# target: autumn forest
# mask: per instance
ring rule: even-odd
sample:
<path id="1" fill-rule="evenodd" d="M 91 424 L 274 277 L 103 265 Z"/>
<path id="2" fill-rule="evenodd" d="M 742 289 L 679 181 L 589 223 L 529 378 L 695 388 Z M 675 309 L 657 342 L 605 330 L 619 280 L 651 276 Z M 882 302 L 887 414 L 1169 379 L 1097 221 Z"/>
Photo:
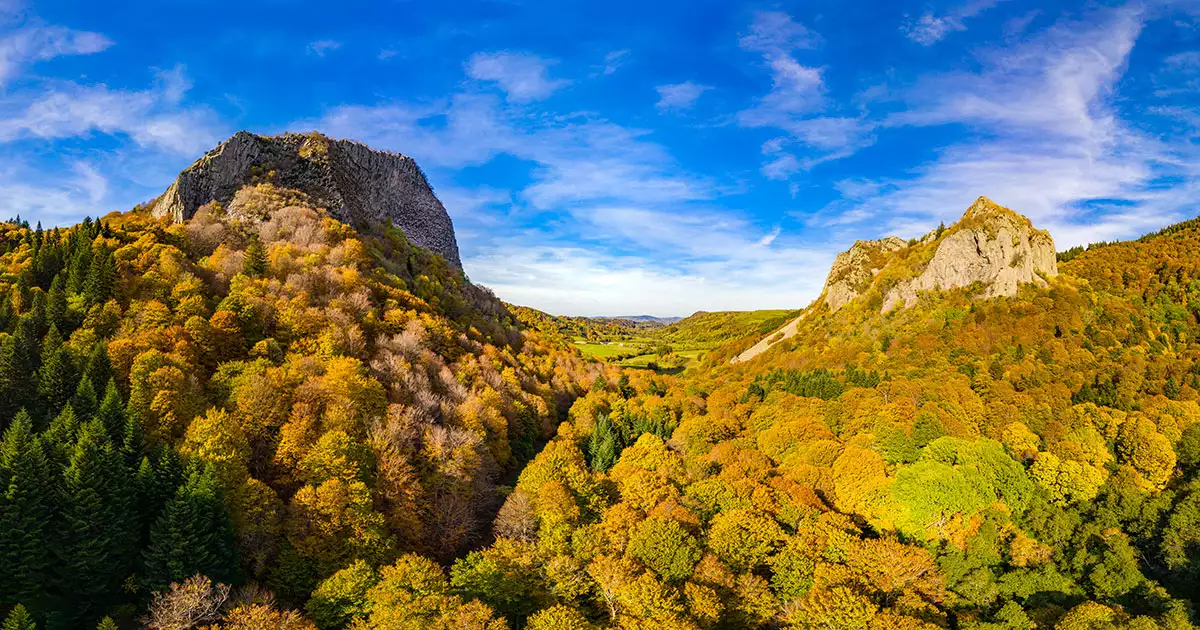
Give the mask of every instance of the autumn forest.
<path id="1" fill-rule="evenodd" d="M 866 294 L 836 311 L 814 302 L 789 336 L 749 361 L 729 362 L 761 339 L 757 329 L 730 331 L 694 365 L 681 371 L 625 367 L 581 354 L 551 315 L 506 304 L 393 225 L 351 226 L 266 176 L 238 191 L 230 209 L 213 201 L 182 223 L 155 218 L 144 207 L 50 230 L 15 219 L 0 226 L 0 612 L 4 630 L 94 628 L 598 630 L 602 628 L 896 630 L 1191 630 L 1200 604 L 1200 258 L 1200 223 L 1186 222 L 1134 241 L 1098 244 L 1060 254 L 1058 274 L 1009 296 L 981 298 L 978 286 L 923 292 L 913 306 L 880 312 L 878 295 Z M 670 334 L 687 338 L 687 319 Z"/>

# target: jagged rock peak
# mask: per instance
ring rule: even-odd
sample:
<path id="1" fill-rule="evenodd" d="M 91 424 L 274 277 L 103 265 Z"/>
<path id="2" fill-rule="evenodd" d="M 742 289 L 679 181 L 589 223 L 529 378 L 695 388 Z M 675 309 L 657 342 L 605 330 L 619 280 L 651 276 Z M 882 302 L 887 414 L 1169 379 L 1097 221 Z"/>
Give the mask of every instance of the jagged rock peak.
<path id="1" fill-rule="evenodd" d="M 277 185 L 305 193 L 312 204 L 326 209 L 337 219 L 357 227 L 383 223 L 389 219 L 414 243 L 439 254 L 455 267 L 462 268 L 451 219 L 412 157 L 373 149 L 354 141 L 331 139 L 318 133 L 265 136 L 239 131 L 184 170 L 150 209 L 155 217 L 168 217 L 177 222 L 187 220 L 203 205 L 213 201 L 227 205 L 240 189 L 266 176 Z"/>
<path id="2" fill-rule="evenodd" d="M 833 312 L 859 295 L 870 287 L 877 273 L 883 268 L 887 261 L 887 254 L 906 247 L 907 243 L 902 239 L 892 236 L 877 240 L 860 240 L 855 242 L 849 250 L 838 254 L 829 273 L 823 292 L 825 302 Z"/>
<path id="3" fill-rule="evenodd" d="M 833 311 L 876 288 L 882 312 L 913 305 L 922 291 L 953 289 L 981 282 L 984 288 L 979 297 L 1013 296 L 1021 284 L 1032 283 L 1045 287 L 1045 277 L 1057 275 L 1057 260 L 1053 241 L 1048 232 L 1035 229 L 1027 218 L 984 197 L 979 197 L 967 210 L 959 221 L 948 228 L 940 228 L 909 244 L 893 236 L 879 241 L 859 241 L 848 251 L 839 255 L 832 268 L 823 295 L 824 302 Z"/>

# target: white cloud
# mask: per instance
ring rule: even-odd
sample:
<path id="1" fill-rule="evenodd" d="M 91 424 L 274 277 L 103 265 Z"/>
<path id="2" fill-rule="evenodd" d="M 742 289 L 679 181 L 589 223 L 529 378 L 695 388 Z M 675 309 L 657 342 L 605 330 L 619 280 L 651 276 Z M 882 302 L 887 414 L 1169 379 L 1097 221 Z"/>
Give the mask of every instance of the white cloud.
<path id="1" fill-rule="evenodd" d="M 772 79 L 772 89 L 752 108 L 738 114 L 739 123 L 748 127 L 782 126 L 798 115 L 818 110 L 823 106 L 823 84 L 822 69 L 803 65 L 792 54 L 793 49 L 813 47 L 816 36 L 784 13 L 770 12 L 757 15 L 750 34 L 742 37 L 740 43 L 744 50 L 760 53 L 770 72 Z"/>
<path id="2" fill-rule="evenodd" d="M 861 114 L 850 116 L 829 112 L 836 106 L 826 98 L 823 68 L 806 65 L 797 60 L 793 53 L 797 50 L 815 47 L 820 40 L 818 36 L 783 13 L 759 13 L 751 29 L 751 34 L 741 37 L 740 44 L 746 50 L 760 53 L 772 76 L 772 88 L 750 108 L 737 113 L 737 123 L 746 128 L 771 128 L 783 131 L 786 135 L 772 138 L 763 145 L 763 153 L 767 158 L 760 171 L 770 179 L 787 180 L 798 172 L 810 170 L 820 164 L 848 156 L 873 143 L 876 124 Z"/>
<path id="3" fill-rule="evenodd" d="M 342 42 L 335 40 L 324 39 L 314 41 L 309 43 L 306 48 L 308 54 L 323 57 L 327 54 L 335 51 L 341 48 L 343 44 Z"/>
<path id="4" fill-rule="evenodd" d="M 656 87 L 659 97 L 656 107 L 661 111 L 678 110 L 684 110 L 692 108 L 703 93 L 711 89 L 711 86 L 697 84 L 689 81 L 684 83 L 661 85 Z"/>
<path id="5" fill-rule="evenodd" d="M 794 21 L 790 15 L 777 11 L 758 11 L 755 15 L 748 32 L 739 39 L 739 45 L 745 50 L 759 52 L 771 57 L 789 54 L 792 50 L 814 48 L 820 41 L 819 36 L 800 23 Z"/>
<path id="6" fill-rule="evenodd" d="M 632 51 L 625 49 L 608 52 L 605 56 L 604 65 L 602 72 L 603 75 L 610 75 L 614 73 L 622 66 L 626 63 Z"/>
<path id="7" fill-rule="evenodd" d="M 67 55 L 84 55 L 100 52 L 111 46 L 113 42 L 103 35 L 98 33 L 74 30 L 59 26 L 49 26 L 33 24 L 22 27 L 0 37 L 0 86 L 14 79 L 25 65 Z"/>
<path id="8" fill-rule="evenodd" d="M 567 85 L 570 81 L 559 79 L 552 79 L 547 75 L 550 62 L 534 55 L 523 53 L 500 52 L 496 53 L 475 53 L 467 63 L 467 72 L 470 77 L 482 81 L 495 82 L 507 95 L 510 102 L 521 103 L 544 99 L 563 86 Z"/>
<path id="9" fill-rule="evenodd" d="M 179 68 L 160 75 L 159 86 L 141 91 L 115 90 L 103 85 L 85 86 L 69 82 L 50 84 L 43 92 L 23 93 L 11 97 L 0 106 L 0 143 L 29 137 L 51 139 L 86 136 L 94 132 L 126 136 L 140 145 L 182 154 L 194 155 L 213 146 L 219 138 L 221 125 L 209 110 L 202 108 L 182 108 L 178 105 L 188 84 Z"/>
<path id="10" fill-rule="evenodd" d="M 379 106 L 347 106 L 336 108 L 317 121 L 301 121 L 292 126 L 297 129 L 320 128 L 335 136 L 353 137 L 379 147 L 392 149 L 414 156 L 422 165 L 454 168 L 482 164 L 503 153 L 534 163 L 533 180 L 519 195 L 535 209 L 549 209 L 562 204 L 630 198 L 640 203 L 661 203 L 702 199 L 712 196 L 711 186 L 696 178 L 680 174 L 672 159 L 661 146 L 644 140 L 645 133 L 586 116 L 544 117 L 524 117 L 519 109 L 507 108 L 488 95 L 458 94 L 445 105 L 420 107 L 404 104 L 387 104 Z"/>
<path id="11" fill-rule="evenodd" d="M 109 182 L 93 165 L 80 161 L 68 163 L 66 169 L 48 176 L 41 169 L 33 168 L 19 161 L 10 161 L 0 168 L 0 186 L 5 192 L 0 197 L 0 217 L 6 219 L 19 215 L 32 223 L 41 222 L 44 227 L 63 226 L 75 223 L 85 216 L 101 216 L 114 208 L 105 206 L 109 191 Z"/>
<path id="12" fill-rule="evenodd" d="M 930 46 L 941 40 L 950 33 L 966 30 L 965 20 L 975 16 L 999 4 L 1002 0 L 972 0 L 961 5 L 942 15 L 936 15 L 931 12 L 927 12 L 917 19 L 902 26 L 902 30 L 909 39 L 922 45 Z"/>
<path id="13" fill-rule="evenodd" d="M 578 314 L 612 316 L 634 313 L 667 316 L 687 315 L 699 310 L 739 310 L 795 307 L 805 305 L 818 295 L 834 255 L 832 251 L 799 249 L 771 250 L 765 255 L 695 264 L 675 269 L 645 257 L 612 255 L 605 250 L 563 246 L 538 246 L 523 242 L 504 243 L 466 258 L 463 263 L 472 281 L 488 286 L 506 301 L 532 306 L 557 314 Z"/>
<path id="14" fill-rule="evenodd" d="M 1096 12 L 1083 22 L 1064 22 L 1016 46 L 993 50 L 980 55 L 983 65 L 979 72 L 945 74 L 920 80 L 905 96 L 908 110 L 885 121 L 886 126 L 958 125 L 975 132 L 974 138 L 944 148 L 936 159 L 916 169 L 912 178 L 873 182 L 877 188 L 829 207 L 833 221 L 861 222 L 872 218 L 874 231 L 884 216 L 887 230 L 914 237 L 940 220 L 953 221 L 980 194 L 1027 215 L 1040 227 L 1050 229 L 1059 247 L 1138 234 L 1177 219 L 1196 191 L 1195 151 L 1182 142 L 1168 144 L 1125 122 L 1115 104 L 1115 92 L 1142 27 L 1142 14 L 1135 6 Z"/>
<path id="15" fill-rule="evenodd" d="M 815 296 L 834 253 L 786 237 L 778 225 L 761 226 L 749 217 L 716 205 L 726 192 L 706 179 L 684 171 L 663 147 L 652 141 L 647 133 L 587 114 L 553 115 L 506 104 L 494 95 L 456 94 L 446 102 L 420 106 L 402 103 L 334 108 L 320 121 L 300 121 L 294 129 L 316 128 L 415 156 L 436 183 L 465 166 L 484 164 L 501 153 L 531 164 L 530 179 L 523 189 L 474 196 L 451 185 L 437 188 L 458 227 L 465 226 L 461 243 L 466 268 L 472 280 L 493 287 L 502 298 L 557 312 L 584 313 L 648 312 L 683 315 L 701 309 L 795 306 Z M 506 237 L 497 236 L 494 226 L 504 222 Z"/>

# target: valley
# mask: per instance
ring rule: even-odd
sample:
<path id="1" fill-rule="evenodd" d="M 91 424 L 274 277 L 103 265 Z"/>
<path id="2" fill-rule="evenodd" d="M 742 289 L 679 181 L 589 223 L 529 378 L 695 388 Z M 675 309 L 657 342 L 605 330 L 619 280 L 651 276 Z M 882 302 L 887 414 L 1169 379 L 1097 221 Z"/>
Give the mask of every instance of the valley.
<path id="1" fill-rule="evenodd" d="M 859 241 L 838 257 L 819 297 L 803 310 L 700 312 L 674 322 L 558 316 L 505 302 L 469 280 L 454 258 L 453 230 L 422 235 L 441 252 L 419 246 L 397 222 L 321 205 L 373 198 L 359 186 L 395 175 L 418 186 L 420 171 L 395 155 L 343 164 L 314 149 L 327 141 L 312 135 L 224 143 L 182 175 L 198 204 L 193 212 L 161 212 L 163 201 L 50 231 L 15 219 L 0 228 L 0 489 L 0 593 L 9 628 L 449 629 L 774 628 L 841 630 L 1189 629 L 1200 581 L 1200 231 L 1192 220 L 1134 240 L 1056 253 L 1052 237 L 1015 212 L 981 196 L 958 221 L 911 240 Z M 228 151 L 258 155 L 235 187 L 202 187 L 213 160 Z M 326 173 L 319 186 L 291 173 Z"/>

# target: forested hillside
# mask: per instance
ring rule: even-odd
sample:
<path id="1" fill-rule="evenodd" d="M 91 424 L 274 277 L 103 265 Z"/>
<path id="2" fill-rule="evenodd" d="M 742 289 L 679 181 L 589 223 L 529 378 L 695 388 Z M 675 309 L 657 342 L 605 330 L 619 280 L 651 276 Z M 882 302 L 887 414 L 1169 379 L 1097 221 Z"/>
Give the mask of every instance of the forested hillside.
<path id="1" fill-rule="evenodd" d="M 151 605 L 163 616 L 198 595 L 171 591 L 196 574 L 217 584 L 260 587 L 225 606 L 228 627 L 270 627 L 271 601 L 302 608 L 320 582 L 357 560 L 386 567 L 408 552 L 445 562 L 490 538 L 490 522 L 503 497 L 499 489 L 538 449 L 600 367 L 586 365 L 566 346 L 521 328 L 496 297 L 471 285 L 441 258 L 410 245 L 399 230 L 381 227 L 377 235 L 362 235 L 304 203 L 303 195 L 261 183 L 237 194 L 240 211 L 260 214 L 265 220 L 233 220 L 215 203 L 185 224 L 169 226 L 138 211 L 50 231 L 11 222 L 0 227 L 0 419 L 0 611 L 20 608 L 46 628 L 93 628 L 106 615 L 131 628 Z M 192 627 L 159 620 L 155 627 Z"/>
<path id="2" fill-rule="evenodd" d="M 514 625 L 532 628 L 930 628 L 1191 629 L 1200 586 L 1200 344 L 1199 230 L 1187 225 L 1138 242 L 1115 244 L 1077 255 L 1043 288 L 1025 284 L 1016 296 L 977 300 L 978 286 L 923 294 L 914 306 L 882 314 L 871 294 L 803 321 L 799 334 L 746 364 L 710 363 L 677 384 L 636 378 L 629 386 L 599 383 L 572 407 L 570 420 L 524 472 L 498 517 L 495 544 L 456 563 L 448 574 L 451 587 L 496 609 Z M 367 612 L 363 627 L 391 627 Z M 372 606 L 373 590 L 360 601 Z"/>
<path id="3" fill-rule="evenodd" d="M 794 334 L 746 363 L 727 363 L 749 340 L 734 341 L 679 377 L 586 361 L 557 323 L 530 309 L 510 308 L 390 227 L 359 233 L 312 207 L 297 193 L 259 183 L 238 194 L 240 220 L 213 204 L 182 225 L 167 225 L 138 210 L 56 231 L 4 224 L 0 311 L 0 414 L 0 608 L 10 628 L 464 629 L 783 628 L 838 630 L 1113 630 L 1191 630 L 1200 591 L 1200 263 L 1200 231 L 1188 223 L 1140 240 L 1074 252 L 1042 286 L 1023 284 L 1014 297 L 983 298 L 980 285 L 920 293 L 913 305 L 882 312 L 871 290 L 841 305 L 835 316 L 819 300 Z M 784 311 L 774 320 L 704 314 L 664 331 L 769 330 L 794 315 Z"/>

